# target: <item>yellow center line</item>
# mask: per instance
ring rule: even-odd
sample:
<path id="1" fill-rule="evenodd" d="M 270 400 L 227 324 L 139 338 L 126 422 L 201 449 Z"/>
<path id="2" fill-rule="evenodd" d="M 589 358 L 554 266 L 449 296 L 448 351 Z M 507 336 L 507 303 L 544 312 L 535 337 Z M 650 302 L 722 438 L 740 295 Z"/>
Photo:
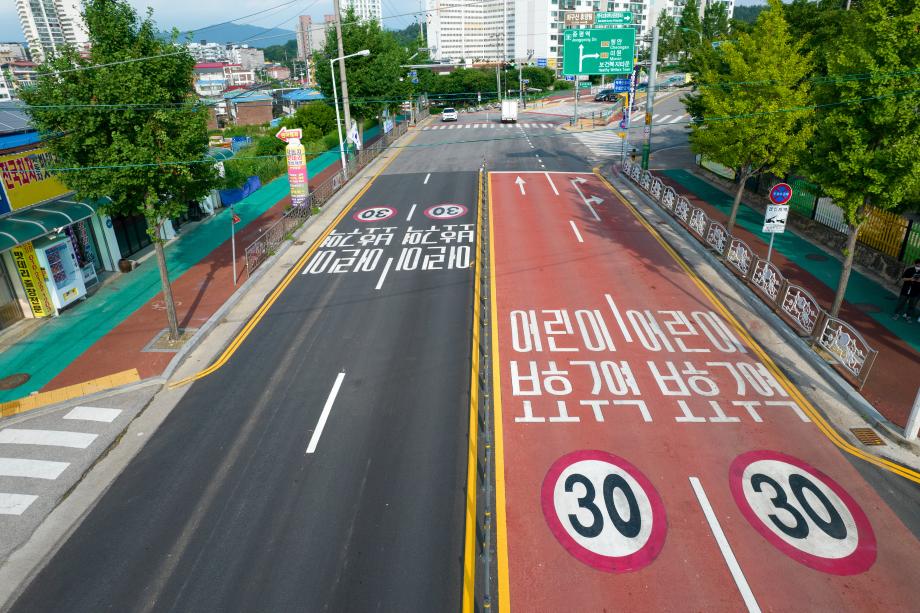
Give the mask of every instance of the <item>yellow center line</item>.
<path id="1" fill-rule="evenodd" d="M 310 247 L 290 270 L 215 362 L 207 368 L 193 375 L 169 384 L 168 389 L 175 389 L 211 374 L 223 366 L 233 355 L 271 307 L 277 300 L 322 243 L 353 207 L 403 150 L 402 146 L 396 149 L 394 154 L 353 198 L 348 204 L 311 245 Z M 411 132 L 406 142 L 411 142 L 419 132 Z"/>
<path id="2" fill-rule="evenodd" d="M 821 431 L 832 443 L 845 452 L 916 483 L 920 483 L 920 473 L 879 456 L 864 451 L 853 445 L 841 436 L 836 430 L 798 389 L 779 368 L 760 345 L 741 325 L 735 317 L 721 301 L 697 275 L 678 253 L 668 244 L 656 229 L 647 222 L 635 208 L 595 167 L 594 172 L 599 179 L 631 213 L 687 274 L 696 285 L 741 337 L 745 339 L 758 357 L 778 380 L 791 397 L 799 404 Z"/>

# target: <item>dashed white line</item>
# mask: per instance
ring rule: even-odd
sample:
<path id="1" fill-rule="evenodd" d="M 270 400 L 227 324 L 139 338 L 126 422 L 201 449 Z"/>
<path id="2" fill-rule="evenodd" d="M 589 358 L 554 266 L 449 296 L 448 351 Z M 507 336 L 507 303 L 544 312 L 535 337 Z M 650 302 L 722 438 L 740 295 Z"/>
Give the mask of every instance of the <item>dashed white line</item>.
<path id="1" fill-rule="evenodd" d="M 544 174 L 552 188 L 554 192 L 558 197 L 559 193 L 549 173 L 544 173 Z"/>
<path id="2" fill-rule="evenodd" d="M 115 420 L 122 411 L 119 409 L 114 409 L 83 406 L 77 406 L 65 415 L 62 419 L 75 420 L 83 420 L 110 423 Z"/>
<path id="3" fill-rule="evenodd" d="M 52 480 L 56 479 L 70 464 L 66 462 L 60 462 L 14 458 L 0 458 L 0 476 L 34 478 Z"/>
<path id="4" fill-rule="evenodd" d="M 30 506 L 33 501 L 38 498 L 34 495 L 30 495 L 7 493 L 0 492 L 0 515 L 20 515 Z"/>
<path id="5" fill-rule="evenodd" d="M 584 241 L 577 227 L 574 222 L 575 221 L 570 220 L 570 224 L 573 230 L 578 241 L 578 242 L 583 243 Z"/>
<path id="6" fill-rule="evenodd" d="M 345 372 L 340 372 L 337 376 L 331 391 L 327 399 L 314 432 L 311 438 L 305 454 L 310 454 L 314 453 L 324 428 L 330 412 L 339 391 L 342 382 L 345 376 Z"/>
<path id="7" fill-rule="evenodd" d="M 411 219 L 415 210 L 416 210 L 417 204 L 413 204 L 411 207 L 407 217 L 407 221 L 411 221 Z"/>
<path id="8" fill-rule="evenodd" d="M 8 428 L 0 431 L 0 444 L 39 445 L 44 446 L 67 447 L 81 449 L 85 449 L 97 438 L 97 434 L 66 431 L 24 429 Z"/>
<path id="9" fill-rule="evenodd" d="M 425 178 L 423 184 L 427 184 L 430 178 L 431 174 L 432 173 L 428 173 Z"/>
<path id="10" fill-rule="evenodd" d="M 704 490 L 697 476 L 688 478 L 699 502 L 711 530 L 749 612 L 754 613 L 760 613 L 760 608 L 733 553 Z"/>
<path id="11" fill-rule="evenodd" d="M 392 258 L 388 258 L 386 262 L 381 275 L 375 288 L 376 290 L 380 290 L 384 282 L 388 272 L 392 263 Z"/>

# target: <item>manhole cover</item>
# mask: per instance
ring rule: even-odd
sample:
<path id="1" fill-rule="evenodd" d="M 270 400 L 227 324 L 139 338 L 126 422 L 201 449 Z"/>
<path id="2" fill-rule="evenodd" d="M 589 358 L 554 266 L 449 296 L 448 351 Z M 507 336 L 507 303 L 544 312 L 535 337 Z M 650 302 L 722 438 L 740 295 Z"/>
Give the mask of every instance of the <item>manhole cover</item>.
<path id="1" fill-rule="evenodd" d="M 875 431 L 870 428 L 851 428 L 850 430 L 861 443 L 868 446 L 879 446 L 885 444 Z"/>
<path id="2" fill-rule="evenodd" d="M 806 259 L 813 261 L 826 261 L 830 258 L 824 254 L 814 253 L 810 253 L 805 255 Z"/>
<path id="3" fill-rule="evenodd" d="M 0 390 L 11 390 L 25 383 L 31 379 L 31 375 L 24 373 L 17 373 L 0 379 Z"/>
<path id="4" fill-rule="evenodd" d="M 877 305 L 868 303 L 858 303 L 854 306 L 856 306 L 862 310 L 867 313 L 877 313 L 882 311 L 882 308 Z"/>

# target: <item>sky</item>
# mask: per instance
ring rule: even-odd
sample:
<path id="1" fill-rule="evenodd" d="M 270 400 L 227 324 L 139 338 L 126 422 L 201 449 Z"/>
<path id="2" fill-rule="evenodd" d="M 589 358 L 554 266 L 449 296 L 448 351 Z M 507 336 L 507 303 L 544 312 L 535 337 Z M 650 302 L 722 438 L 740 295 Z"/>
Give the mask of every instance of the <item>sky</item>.
<path id="1" fill-rule="evenodd" d="M 154 18 L 161 30 L 168 30 L 174 27 L 184 30 L 196 29 L 283 4 L 286 0 L 197 0 L 191 3 L 187 0 L 128 0 L 141 14 L 148 6 L 154 9 Z M 296 29 L 296 17 L 301 14 L 308 14 L 321 21 L 323 15 L 332 13 L 332 0 L 300 0 L 292 4 L 237 21 L 268 28 L 278 27 L 292 30 Z M 16 10 L 16 0 L 0 0 L 0 42 L 23 42 L 24 38 Z M 420 5 L 425 6 L 418 0 L 381 0 L 385 27 L 399 30 L 407 25 L 414 19 L 406 16 L 387 19 L 390 16 L 419 10 Z"/>

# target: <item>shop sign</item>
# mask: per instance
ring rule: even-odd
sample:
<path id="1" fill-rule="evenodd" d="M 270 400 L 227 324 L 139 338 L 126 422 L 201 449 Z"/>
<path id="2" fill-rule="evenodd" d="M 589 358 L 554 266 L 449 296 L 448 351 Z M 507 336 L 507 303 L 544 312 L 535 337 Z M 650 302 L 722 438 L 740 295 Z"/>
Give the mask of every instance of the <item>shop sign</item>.
<path id="1" fill-rule="evenodd" d="M 50 155 L 45 149 L 37 149 L 0 157 L 0 184 L 5 194 L 5 198 L 0 198 L 0 215 L 19 209 L 54 199 L 67 194 L 70 190 L 46 169 L 50 167 Z"/>
<path id="2" fill-rule="evenodd" d="M 32 242 L 28 242 L 15 247 L 11 251 L 20 279 L 33 314 L 36 317 L 44 317 L 53 315 L 55 311 L 51 299 L 44 281 L 44 273 L 38 262 Z"/>
<path id="3" fill-rule="evenodd" d="M 292 205 L 296 207 L 301 207 L 306 205 L 308 198 L 308 183 L 307 166 L 305 156 L 305 149 L 298 138 L 291 138 L 288 142 L 286 149 L 289 182 L 291 195 Z"/>
<path id="4" fill-rule="evenodd" d="M 570 28 L 580 26 L 592 26 L 595 22 L 595 16 L 594 12 L 566 12 L 564 18 L 564 23 L 566 28 Z"/>

